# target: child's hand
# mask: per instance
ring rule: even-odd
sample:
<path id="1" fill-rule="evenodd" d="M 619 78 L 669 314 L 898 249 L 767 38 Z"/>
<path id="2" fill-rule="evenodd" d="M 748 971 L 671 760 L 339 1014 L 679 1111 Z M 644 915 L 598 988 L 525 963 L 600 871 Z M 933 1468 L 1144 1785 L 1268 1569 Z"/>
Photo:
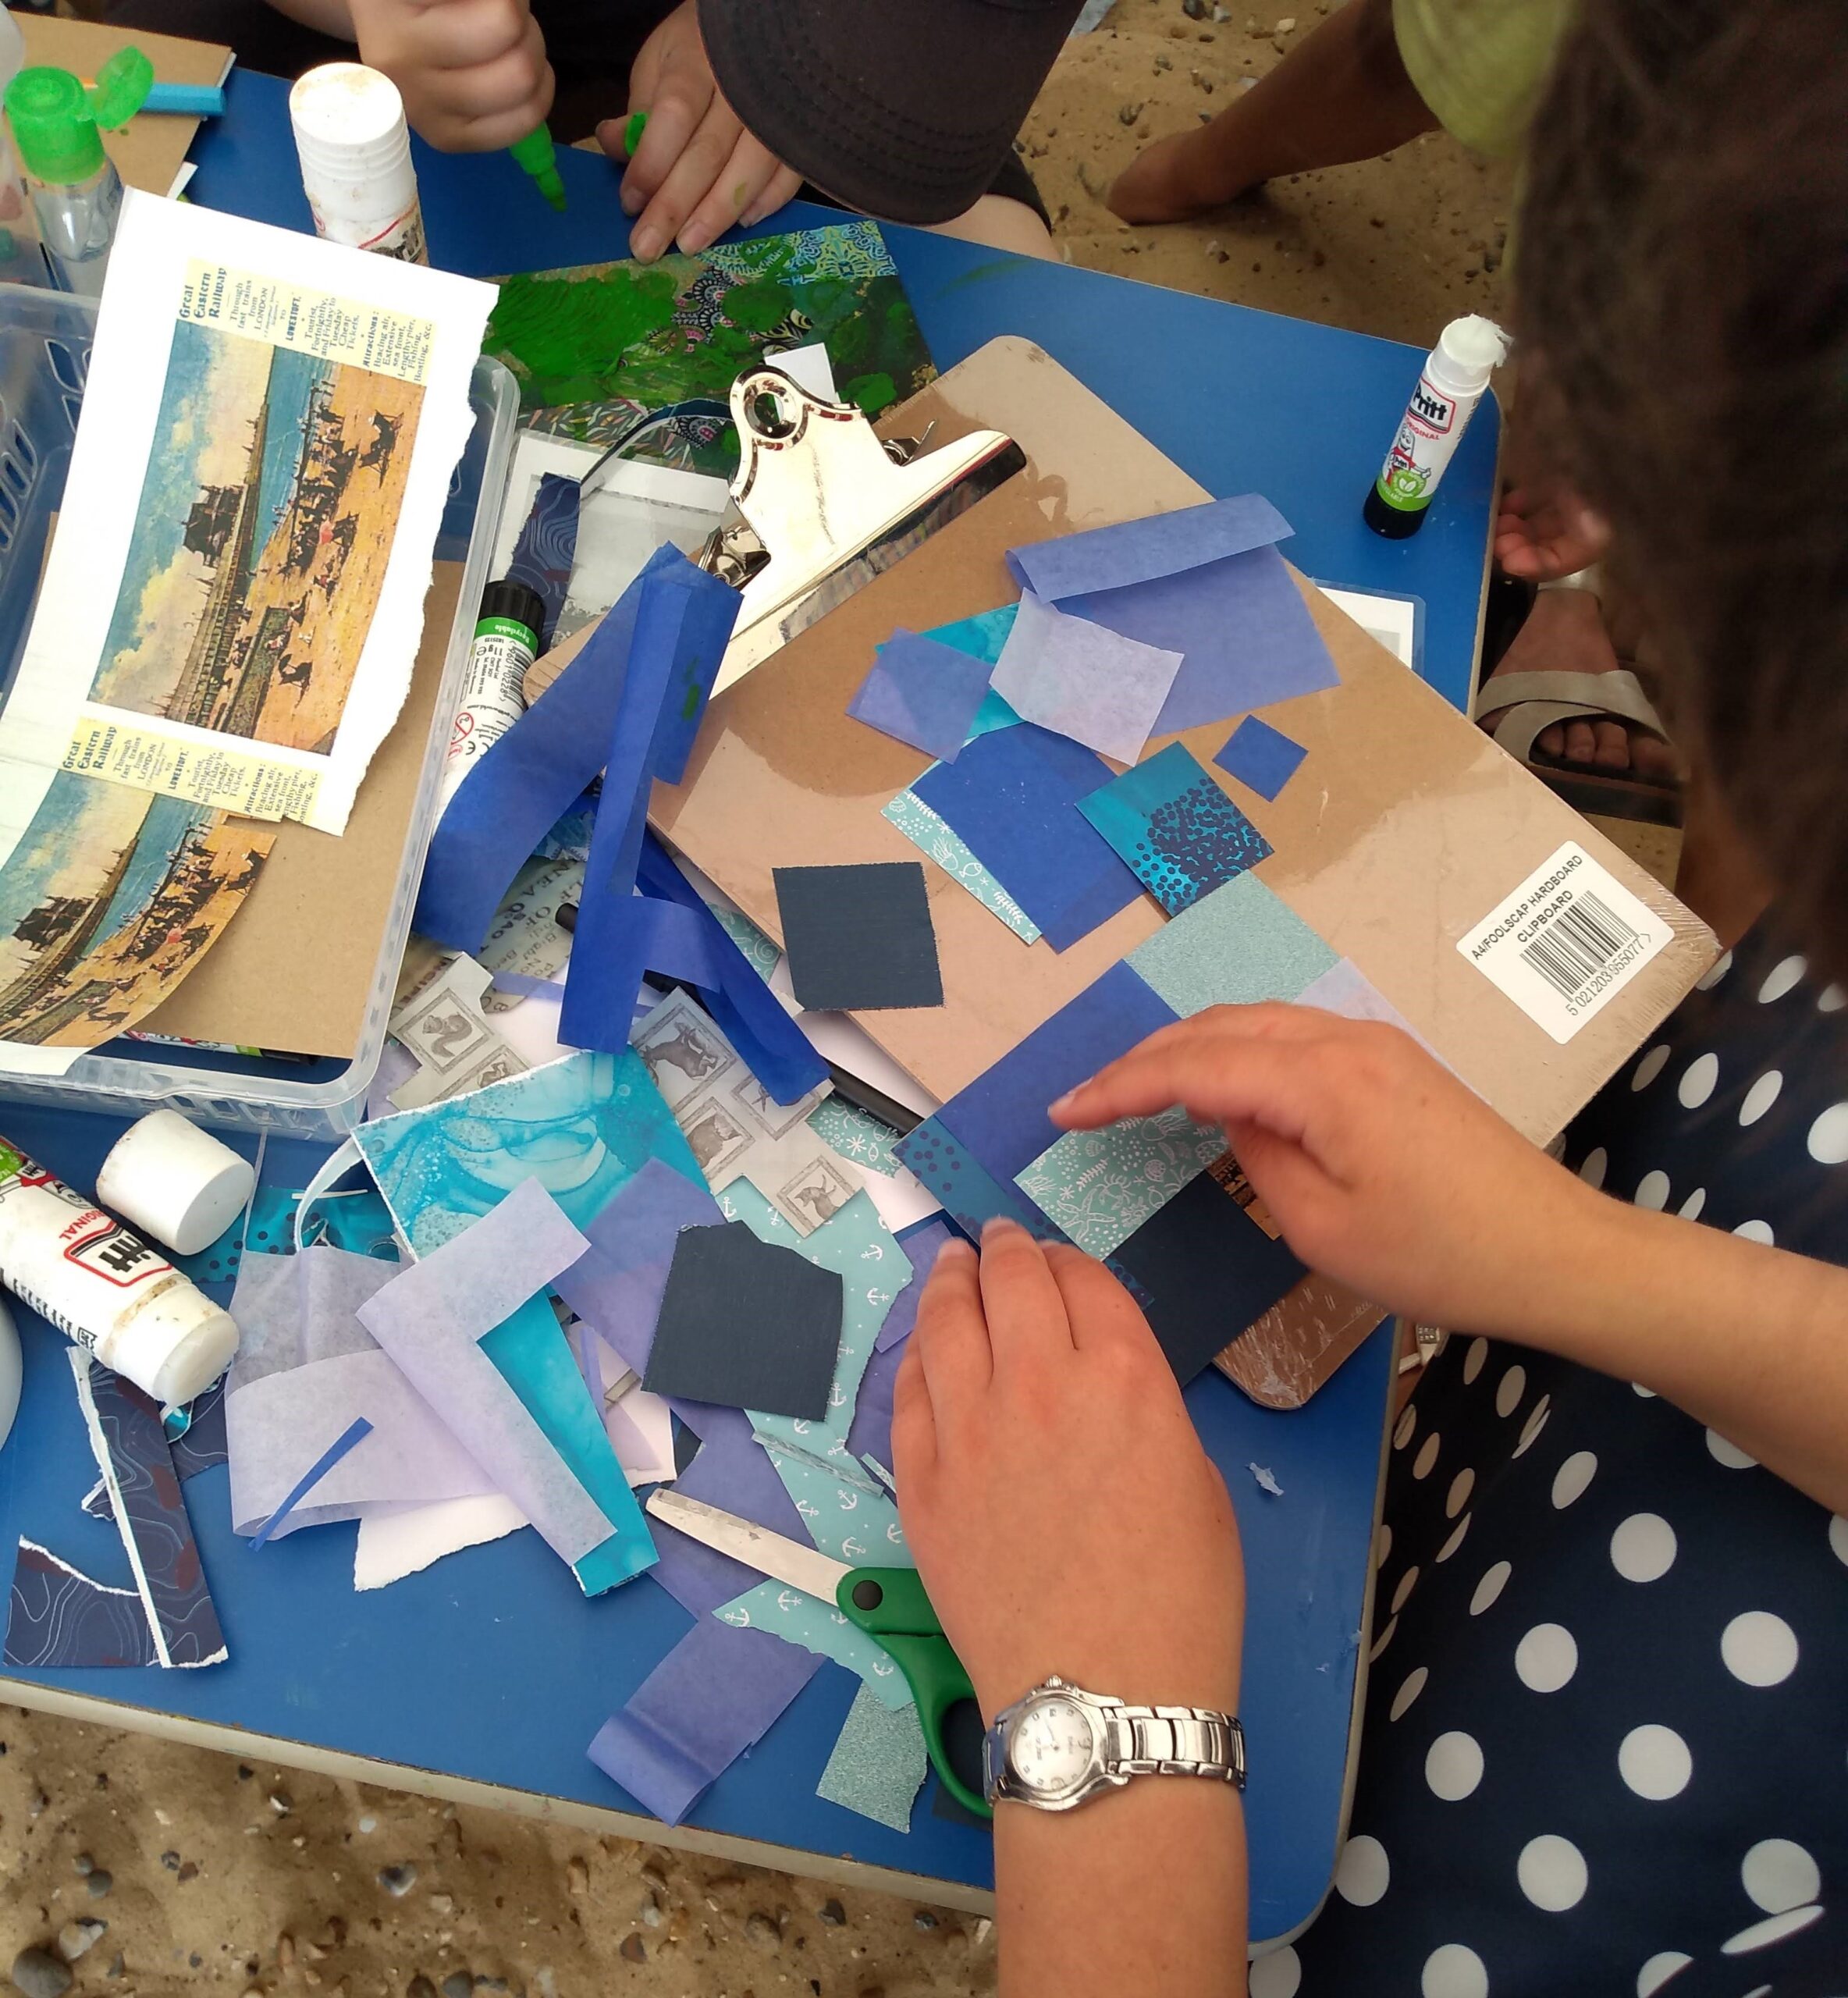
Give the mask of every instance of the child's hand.
<path id="1" fill-rule="evenodd" d="M 718 88 L 701 39 L 693 0 L 683 0 L 645 41 L 631 74 L 630 108 L 648 112 L 647 126 L 624 172 L 620 199 L 632 218 L 630 254 L 643 262 L 652 261 L 674 244 L 688 254 L 702 250 L 733 225 L 754 223 L 792 199 L 801 181 L 745 130 Z M 599 140 L 612 158 L 624 158 L 625 120 L 611 119 L 599 126 Z"/>
<path id="2" fill-rule="evenodd" d="M 989 1719 L 1050 1674 L 1131 1702 L 1237 1708 L 1244 1580 L 1235 1526 L 1223 1481 L 1202 1449 L 1171 1370 L 1135 1303 L 1104 1267 L 1068 1248 L 1042 1248 L 1014 1223 L 996 1222 L 985 1232 L 982 1257 L 958 1242 L 940 1252 L 895 1387 L 892 1449 L 903 1523 L 929 1595 Z"/>
<path id="3" fill-rule="evenodd" d="M 1512 486 L 1500 500 L 1494 535 L 1494 553 L 1504 574 L 1523 581 L 1543 583 L 1575 574 L 1601 558 L 1611 539 L 1607 525 L 1568 488 L 1555 479 Z"/>
<path id="4" fill-rule="evenodd" d="M 1306 1263 L 1390 1309 L 1431 1322 L 1519 1335 L 1522 1307 L 1549 1267 L 1565 1266 L 1601 1203 L 1590 1189 L 1519 1135 L 1405 1033 L 1389 1026 L 1352 1022 L 1313 1008 L 1267 1004 L 1214 1008 L 1154 1035 L 1053 1107 L 1054 1120 L 1067 1129 L 1091 1129 L 1181 1104 L 1196 1118 L 1223 1125 L 1245 1170 L 1294 1251 Z"/>
<path id="5" fill-rule="evenodd" d="M 515 143 L 542 123 L 550 109 L 555 84 L 541 34 L 524 0 L 350 0 L 354 30 L 362 60 L 392 78 L 404 99 L 407 122 L 427 142 L 442 151 L 492 151 Z"/>

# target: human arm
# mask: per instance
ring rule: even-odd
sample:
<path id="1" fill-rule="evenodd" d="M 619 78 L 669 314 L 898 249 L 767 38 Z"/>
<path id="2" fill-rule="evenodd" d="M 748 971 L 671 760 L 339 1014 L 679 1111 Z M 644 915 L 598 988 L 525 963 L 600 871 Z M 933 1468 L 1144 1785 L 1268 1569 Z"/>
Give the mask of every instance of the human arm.
<path id="1" fill-rule="evenodd" d="M 1041 1248 L 1018 1226 L 1001 1221 L 986 1231 L 981 1257 L 959 1243 L 940 1252 L 894 1389 L 893 1446 L 901 1519 L 925 1584 L 988 1721 L 1049 1675 L 1132 1702 L 1237 1708 L 1244 1591 L 1235 1527 L 1223 1482 L 1201 1449 L 1171 1371 L 1135 1303 L 1104 1268 L 1067 1248 Z M 1234 1787 L 1198 1777 L 1146 1777 L 1064 1814 L 1003 1802 L 995 1813 L 996 1870 L 1002 1998 L 1110 1998 L 1158 1990 L 1164 1998 L 1235 1998 L 1246 1989 L 1246 1875 L 1242 1804 Z"/>
<path id="2" fill-rule="evenodd" d="M 525 0 L 346 0 L 361 60 L 391 77 L 403 98 L 407 121 L 430 144 L 446 151 L 482 151 L 503 148 L 525 137 L 545 119 L 551 107 L 555 83 L 542 35 Z M 316 5 L 318 0 L 291 0 L 291 5 Z M 338 0 L 318 0 L 332 9 Z"/>
<path id="3" fill-rule="evenodd" d="M 729 227 L 758 222 L 792 199 L 801 179 L 747 132 L 718 87 L 700 35 L 694 0 L 684 0 L 648 36 L 631 72 L 629 111 L 646 111 L 649 122 L 631 158 L 625 152 L 625 119 L 609 119 L 599 127 L 599 140 L 612 156 L 627 159 L 620 199 L 631 218 L 631 254 L 650 262 L 674 245 L 689 254 L 705 248 Z"/>
<path id="4" fill-rule="evenodd" d="M 1594 1190 L 1519 1136 L 1403 1033 L 1305 1008 L 1218 1008 L 1157 1033 L 1054 1107 L 1055 1122 L 1086 1129 L 1181 1104 L 1195 1117 L 1223 1124 L 1246 1171 L 1295 1252 L 1312 1266 L 1409 1317 L 1512 1339 L 1649 1387 L 1835 1512 L 1848 1512 L 1848 1271 L 1622 1202 Z"/>
<path id="5" fill-rule="evenodd" d="M 356 40 L 349 0 L 267 0 L 272 9 L 301 25 L 336 38 L 349 41 Z"/>

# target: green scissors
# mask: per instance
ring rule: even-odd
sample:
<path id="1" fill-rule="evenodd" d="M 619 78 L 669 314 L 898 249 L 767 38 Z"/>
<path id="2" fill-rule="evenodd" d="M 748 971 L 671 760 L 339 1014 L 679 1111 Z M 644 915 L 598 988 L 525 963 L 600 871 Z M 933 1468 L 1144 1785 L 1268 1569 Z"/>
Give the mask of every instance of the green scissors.
<path id="1" fill-rule="evenodd" d="M 698 1541 L 789 1587 L 829 1602 L 889 1653 L 906 1680 L 915 1700 L 931 1763 L 947 1790 L 965 1809 L 986 1821 L 993 1814 L 983 1794 L 982 1719 L 969 1677 L 947 1641 L 915 1569 L 852 1567 L 737 1516 L 662 1488 L 650 1495 L 646 1509 L 652 1516 Z"/>

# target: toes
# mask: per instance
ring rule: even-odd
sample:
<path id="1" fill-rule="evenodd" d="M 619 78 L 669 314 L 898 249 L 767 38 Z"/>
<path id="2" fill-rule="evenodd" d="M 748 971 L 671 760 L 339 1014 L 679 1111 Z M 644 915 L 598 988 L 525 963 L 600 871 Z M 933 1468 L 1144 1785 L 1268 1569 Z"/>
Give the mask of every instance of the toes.
<path id="1" fill-rule="evenodd" d="M 1586 720 L 1574 720 L 1565 724 L 1564 732 L 1564 754 L 1567 761 L 1588 764 L 1594 760 L 1596 751 L 1596 737 L 1591 723 Z"/>
<path id="2" fill-rule="evenodd" d="M 1677 758 L 1671 745 L 1651 733 L 1639 733 L 1630 745 L 1631 763 L 1638 775 L 1651 778 L 1679 779 L 1681 773 Z"/>
<path id="3" fill-rule="evenodd" d="M 1553 724 L 1541 731 L 1535 740 L 1534 748 L 1541 755 L 1556 760 L 1565 755 L 1566 733 L 1562 725 Z"/>
<path id="4" fill-rule="evenodd" d="M 1627 731 L 1620 722 L 1597 720 L 1593 723 L 1594 748 L 1592 759 L 1598 766 L 1614 770 L 1629 770 L 1632 761 Z"/>

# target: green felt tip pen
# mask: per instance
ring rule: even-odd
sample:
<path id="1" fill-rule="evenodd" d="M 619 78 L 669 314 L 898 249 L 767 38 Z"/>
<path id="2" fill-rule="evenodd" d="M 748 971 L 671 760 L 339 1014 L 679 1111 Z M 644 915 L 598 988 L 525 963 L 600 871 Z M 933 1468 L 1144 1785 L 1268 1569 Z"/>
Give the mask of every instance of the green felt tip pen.
<path id="1" fill-rule="evenodd" d="M 539 192 L 555 210 L 563 211 L 567 205 L 565 189 L 556 166 L 554 143 L 548 126 L 543 123 L 507 149 L 514 158 L 532 180 Z"/>
<path id="2" fill-rule="evenodd" d="M 646 110 L 638 110 L 631 115 L 624 126 L 624 149 L 626 158 L 632 159 L 642 137 L 648 122 L 649 114 Z"/>

